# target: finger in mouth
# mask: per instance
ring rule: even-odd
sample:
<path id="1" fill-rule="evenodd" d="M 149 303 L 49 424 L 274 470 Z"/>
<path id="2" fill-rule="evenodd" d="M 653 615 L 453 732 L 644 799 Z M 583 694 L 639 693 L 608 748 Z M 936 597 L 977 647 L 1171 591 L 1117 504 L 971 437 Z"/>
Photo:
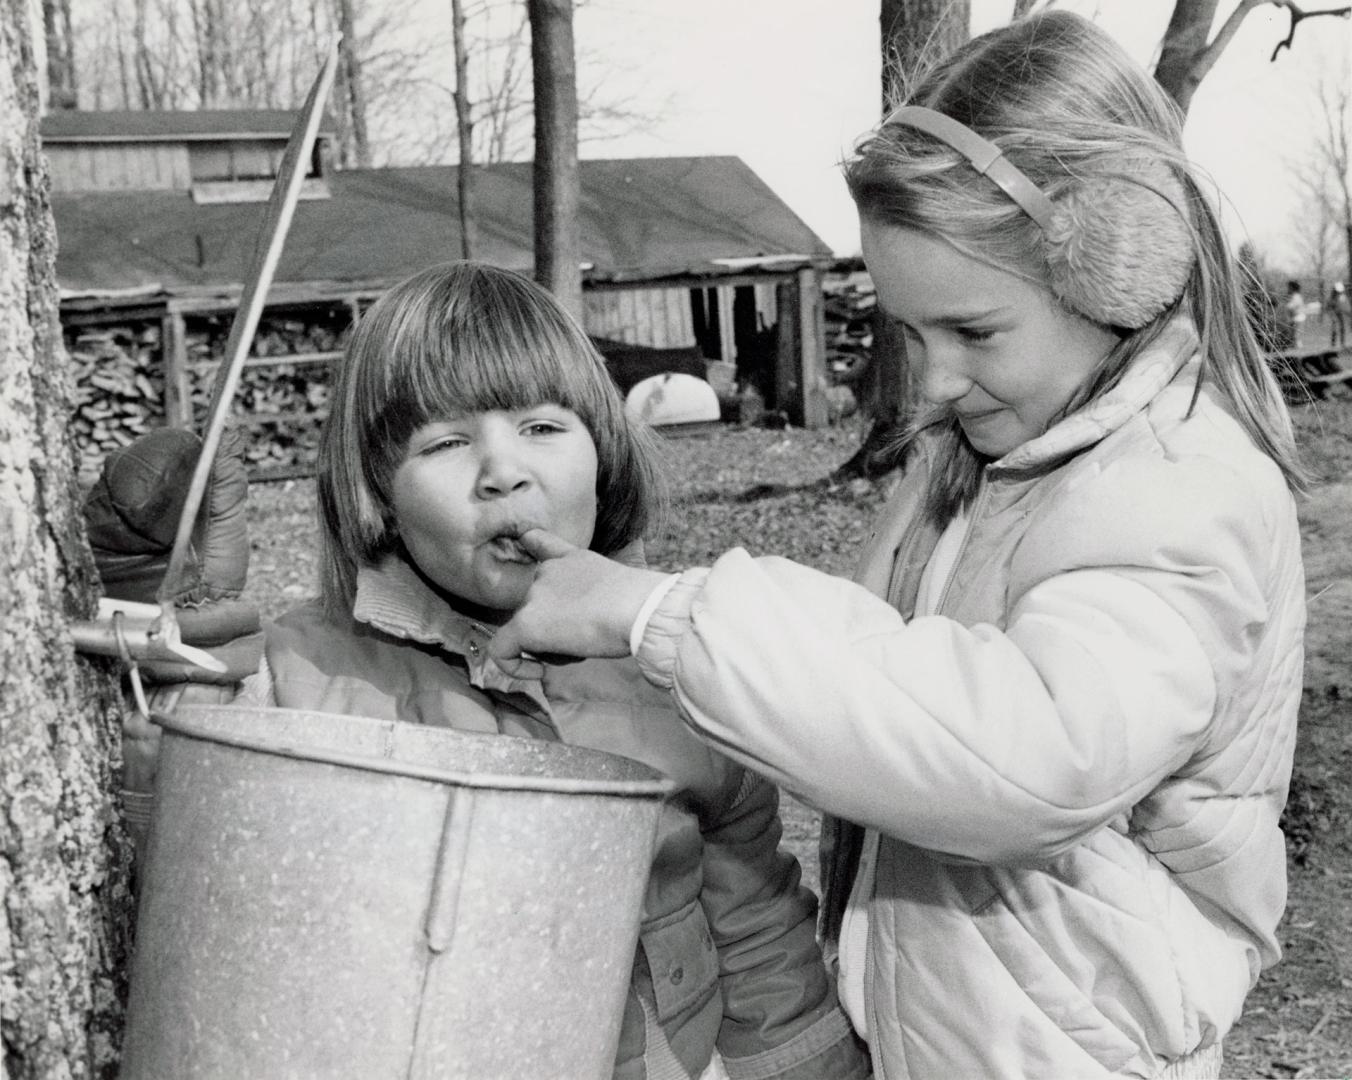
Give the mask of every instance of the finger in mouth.
<path id="1" fill-rule="evenodd" d="M 510 532 L 497 535 L 489 543 L 489 547 L 497 557 L 506 561 L 522 563 L 532 563 L 536 561 L 520 542 L 518 533 Z"/>

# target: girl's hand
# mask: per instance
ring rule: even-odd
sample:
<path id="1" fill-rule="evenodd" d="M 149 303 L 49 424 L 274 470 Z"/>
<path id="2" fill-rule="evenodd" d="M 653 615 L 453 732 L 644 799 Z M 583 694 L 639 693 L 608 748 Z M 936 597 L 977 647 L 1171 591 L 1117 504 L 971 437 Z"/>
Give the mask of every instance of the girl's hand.
<path id="1" fill-rule="evenodd" d="M 527 652 L 538 657 L 555 653 L 573 657 L 621 657 L 629 655 L 629 634 L 634 621 L 651 591 L 668 576 L 660 572 L 627 566 L 603 555 L 577 547 L 543 529 L 532 529 L 521 536 L 518 543 L 539 563 L 524 605 L 494 634 L 488 652 L 496 661 L 512 660 Z"/>

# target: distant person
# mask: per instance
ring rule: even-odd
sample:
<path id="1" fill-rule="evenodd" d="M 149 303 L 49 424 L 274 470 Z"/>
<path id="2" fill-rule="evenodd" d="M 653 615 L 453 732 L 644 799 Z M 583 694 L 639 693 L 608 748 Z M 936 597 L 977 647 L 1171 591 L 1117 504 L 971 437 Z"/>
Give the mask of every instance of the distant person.
<path id="1" fill-rule="evenodd" d="M 1304 343 L 1304 328 L 1306 320 L 1306 304 L 1298 281 L 1290 280 L 1287 285 L 1288 291 L 1283 308 L 1289 348 L 1296 349 L 1302 348 Z"/>
<path id="2" fill-rule="evenodd" d="M 548 293 L 520 274 L 486 265 L 459 262 L 424 270 L 390 289 L 361 318 L 335 370 L 331 412 L 324 425 L 316 480 L 320 515 L 322 596 L 265 625 L 264 666 L 244 687 L 247 701 L 569 743 L 641 760 L 676 781 L 677 790 L 662 812 L 614 1073 L 616 1080 L 761 1077 L 782 1080 L 856 1080 L 867 1075 L 869 1062 L 839 1005 L 816 939 L 816 903 L 793 857 L 782 848 L 777 789 L 764 778 L 702 744 L 678 722 L 671 697 L 646 682 L 632 659 L 559 664 L 536 661 L 507 673 L 487 660 L 486 644 L 525 596 L 537 566 L 519 542 L 521 532 L 541 526 L 605 557 L 633 557 L 657 510 L 661 476 L 649 435 L 627 417 L 619 391 L 587 336 Z"/>
<path id="3" fill-rule="evenodd" d="M 1352 305 L 1343 282 L 1333 282 L 1328 299 L 1328 315 L 1330 322 L 1330 346 L 1341 348 L 1346 345 L 1348 332 L 1352 319 Z"/>
<path id="4" fill-rule="evenodd" d="M 1243 302 L 1249 325 L 1263 353 L 1268 354 L 1280 351 L 1284 346 L 1284 336 L 1283 317 L 1279 310 L 1278 298 L 1267 285 L 1257 263 L 1253 248 L 1246 242 L 1240 247 L 1236 256 Z"/>
<path id="5" fill-rule="evenodd" d="M 1052 9 L 971 40 L 914 83 L 914 94 L 858 146 L 845 168 L 880 309 L 904 337 L 924 404 L 906 466 L 862 554 L 857 583 L 738 549 L 672 576 L 619 564 L 538 529 L 520 540 L 541 563 L 524 604 L 494 638 L 491 652 L 634 656 L 652 683 L 669 689 L 689 729 L 832 816 L 825 834 L 823 928 L 839 964 L 841 997 L 882 1078 L 1200 1078 L 1220 1075 L 1222 1046 L 1261 970 L 1279 960 L 1287 858 L 1279 821 L 1288 792 L 1302 686 L 1305 595 L 1294 487 L 1303 484 L 1290 418 L 1246 319 L 1224 228 L 1183 151 L 1179 111 L 1144 70 L 1091 21 Z"/>

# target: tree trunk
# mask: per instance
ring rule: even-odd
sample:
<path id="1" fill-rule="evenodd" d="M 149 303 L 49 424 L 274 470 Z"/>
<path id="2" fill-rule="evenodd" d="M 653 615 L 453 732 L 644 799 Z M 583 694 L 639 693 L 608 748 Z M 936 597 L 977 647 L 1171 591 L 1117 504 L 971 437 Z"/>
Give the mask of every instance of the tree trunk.
<path id="1" fill-rule="evenodd" d="M 931 61 L 948 54 L 968 40 L 970 29 L 970 0 L 881 0 L 880 30 L 882 62 L 882 107 L 884 114 L 903 91 L 907 80 Z"/>
<path id="2" fill-rule="evenodd" d="M 571 0 L 528 0 L 535 110 L 534 196 L 535 276 L 578 320 L 582 321 L 581 260 L 579 170 L 577 152 L 577 99 Z"/>
<path id="3" fill-rule="evenodd" d="M 77 108 L 78 88 L 74 63 L 74 46 L 71 21 L 70 0 L 43 0 L 42 6 L 46 44 L 48 101 L 52 110 Z"/>
<path id="4" fill-rule="evenodd" d="M 1167 27 L 1155 73 L 1156 80 L 1176 102 L 1185 113 L 1205 71 L 1199 69 L 1198 60 L 1205 55 L 1218 0 L 1177 0 Z"/>
<path id="5" fill-rule="evenodd" d="M 367 124 L 365 91 L 363 83 L 352 0 L 338 0 L 341 37 L 340 46 L 346 94 L 345 104 L 351 120 L 351 134 L 357 167 L 368 168 L 371 163 L 370 143 Z"/>
<path id="6" fill-rule="evenodd" d="M 908 81 L 931 60 L 944 55 L 968 40 L 971 8 L 968 0 L 881 0 L 882 108 L 884 114 L 905 94 Z M 886 452 L 903 429 L 912 405 L 907 387 L 905 350 L 900 337 L 880 314 L 875 315 L 869 361 L 858 386 L 861 412 L 871 420 L 870 429 L 857 451 L 831 474 L 833 480 L 883 475 L 898 463 Z"/>
<path id="7" fill-rule="evenodd" d="M 470 109 L 468 82 L 468 59 L 463 0 L 452 0 L 453 36 L 456 81 L 454 95 L 458 144 L 457 189 L 462 256 L 466 260 L 472 259 L 474 246 L 472 205 L 473 187 L 473 127 Z"/>
<path id="8" fill-rule="evenodd" d="M 131 908 L 128 881 L 129 852 L 113 790 L 120 754 L 119 698 L 111 665 L 76 657 L 68 621 L 90 614 L 97 594 L 96 577 L 82 522 L 68 421 L 72 405 L 68 365 L 61 345 L 54 263 L 55 242 L 45 164 L 38 141 L 39 98 L 28 0 L 4 0 L 0 7 L 0 135 L 5 163 L 0 229 L 0 319 L 5 327 L 0 350 L 0 493 L 7 564 L 0 580 L 0 824 L 0 896 L 4 897 L 4 925 L 0 929 L 0 998 L 3 1002 L 1 1075 L 9 1080 L 114 1076 L 120 1043 Z"/>

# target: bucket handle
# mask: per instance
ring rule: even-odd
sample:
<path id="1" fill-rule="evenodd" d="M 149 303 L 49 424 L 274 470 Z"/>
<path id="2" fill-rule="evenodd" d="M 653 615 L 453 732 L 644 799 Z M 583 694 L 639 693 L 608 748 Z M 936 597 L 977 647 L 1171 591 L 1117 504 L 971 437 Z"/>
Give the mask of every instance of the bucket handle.
<path id="1" fill-rule="evenodd" d="M 454 934 L 460 890 L 467 858 L 475 804 L 474 790 L 452 788 L 449 793 L 447 808 L 425 924 L 428 949 L 434 953 L 441 953 L 448 949 Z"/>

